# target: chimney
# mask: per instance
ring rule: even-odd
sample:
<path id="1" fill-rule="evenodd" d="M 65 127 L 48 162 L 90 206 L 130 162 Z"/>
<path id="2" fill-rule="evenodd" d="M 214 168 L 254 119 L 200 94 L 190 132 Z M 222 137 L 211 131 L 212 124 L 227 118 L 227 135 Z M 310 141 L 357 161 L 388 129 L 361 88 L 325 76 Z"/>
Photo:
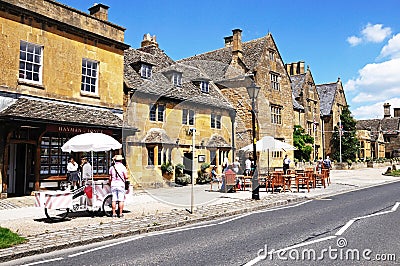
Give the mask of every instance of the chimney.
<path id="1" fill-rule="evenodd" d="M 233 43 L 233 36 L 227 36 L 229 37 L 224 37 L 225 43 L 225 47 L 232 47 Z"/>
<path id="2" fill-rule="evenodd" d="M 148 32 L 147 34 L 145 34 L 141 43 L 141 47 L 149 46 L 152 45 L 156 45 L 154 46 L 158 47 L 158 44 L 156 40 L 156 36 L 155 35 L 151 36 Z"/>
<path id="3" fill-rule="evenodd" d="M 109 7 L 103 4 L 94 4 L 93 6 L 88 9 L 91 15 L 101 20 L 107 21 L 108 19 L 108 11 Z"/>
<path id="4" fill-rule="evenodd" d="M 384 106 L 384 118 L 388 118 L 391 117 L 390 112 L 390 106 L 392 106 L 388 103 L 384 103 L 383 108 Z"/>
<path id="5" fill-rule="evenodd" d="M 305 72 L 305 67 L 304 69 L 305 65 L 305 62 L 303 61 L 299 61 L 298 63 L 299 73 L 297 74 L 304 74 Z"/>
<path id="6" fill-rule="evenodd" d="M 400 118 L 400 108 L 394 108 L 394 117 L 398 118 L 399 116 Z"/>
<path id="7" fill-rule="evenodd" d="M 234 29 L 233 31 L 232 29 L 233 35 L 233 42 L 232 53 L 233 57 L 242 58 L 242 41 L 241 36 L 242 30 L 240 29 Z"/>

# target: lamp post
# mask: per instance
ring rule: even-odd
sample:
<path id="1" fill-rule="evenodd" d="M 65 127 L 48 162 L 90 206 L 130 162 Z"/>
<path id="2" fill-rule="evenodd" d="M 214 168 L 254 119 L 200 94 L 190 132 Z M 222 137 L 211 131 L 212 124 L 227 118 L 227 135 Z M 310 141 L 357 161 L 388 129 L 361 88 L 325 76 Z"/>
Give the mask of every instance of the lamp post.
<path id="1" fill-rule="evenodd" d="M 256 124 L 255 105 L 255 101 L 257 98 L 258 94 L 260 90 L 260 87 L 256 86 L 253 81 L 250 86 L 246 87 L 248 94 L 251 100 L 252 110 L 252 134 L 253 150 L 254 170 L 252 178 L 252 199 L 256 200 L 260 200 L 259 193 L 258 173 L 257 164 L 257 160 L 256 141 L 257 143 L 256 136 Z"/>

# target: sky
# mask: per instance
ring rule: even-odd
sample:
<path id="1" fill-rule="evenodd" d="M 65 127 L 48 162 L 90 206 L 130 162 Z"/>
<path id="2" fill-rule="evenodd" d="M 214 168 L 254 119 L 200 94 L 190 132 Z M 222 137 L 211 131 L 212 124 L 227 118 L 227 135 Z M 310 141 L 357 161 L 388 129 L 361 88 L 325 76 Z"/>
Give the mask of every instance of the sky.
<path id="1" fill-rule="evenodd" d="M 284 63 L 303 61 L 310 69 L 316 84 L 321 84 L 335 82 L 340 78 L 345 90 L 347 102 L 354 118 L 359 119 L 383 118 L 383 103 L 390 103 L 392 116 L 394 108 L 400 108 L 400 0 L 337 0 L 333 1 L 315 0 L 286 0 L 282 1 L 260 0 L 204 0 L 200 1 L 180 0 L 157 0 L 135 1 L 111 0 L 96 1 L 88 0 L 57 0 L 62 3 L 84 12 L 95 3 L 101 3 L 109 6 L 108 15 L 109 21 L 125 28 L 125 42 L 133 48 L 139 48 L 144 34 L 156 35 L 159 46 L 167 55 L 176 60 L 224 47 L 224 37 L 232 35 L 232 30 L 238 28 L 242 30 L 242 41 L 247 41 L 265 36 L 270 32 L 274 38 Z"/>

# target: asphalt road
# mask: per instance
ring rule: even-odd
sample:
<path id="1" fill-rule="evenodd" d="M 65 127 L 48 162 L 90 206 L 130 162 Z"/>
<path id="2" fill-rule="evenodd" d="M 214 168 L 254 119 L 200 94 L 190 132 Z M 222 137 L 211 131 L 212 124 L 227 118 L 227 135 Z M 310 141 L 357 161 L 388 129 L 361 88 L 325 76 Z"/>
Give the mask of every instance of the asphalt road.
<path id="1" fill-rule="evenodd" d="M 266 210 L 183 228 L 110 241 L 23 259 L 6 264 L 9 265 L 160 265 L 291 265 L 295 264 L 300 265 L 391 265 L 400 263 L 400 232 L 399 228 L 400 208 L 396 202 L 400 202 L 400 182 L 375 187 L 270 210 Z M 378 262 L 376 255 L 383 255 Z M 354 256 L 359 252 L 359 260 Z M 349 253 L 348 258 L 344 257 Z"/>

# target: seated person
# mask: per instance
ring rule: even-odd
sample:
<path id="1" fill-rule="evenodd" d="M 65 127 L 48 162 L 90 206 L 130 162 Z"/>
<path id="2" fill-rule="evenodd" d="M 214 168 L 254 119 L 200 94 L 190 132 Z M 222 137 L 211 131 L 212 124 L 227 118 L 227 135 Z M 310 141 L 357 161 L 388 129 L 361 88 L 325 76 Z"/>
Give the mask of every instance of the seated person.
<path id="1" fill-rule="evenodd" d="M 216 171 L 217 167 L 215 165 L 212 169 L 211 174 L 211 178 L 212 180 L 210 181 L 215 182 L 220 182 L 217 176 L 217 172 Z"/>

